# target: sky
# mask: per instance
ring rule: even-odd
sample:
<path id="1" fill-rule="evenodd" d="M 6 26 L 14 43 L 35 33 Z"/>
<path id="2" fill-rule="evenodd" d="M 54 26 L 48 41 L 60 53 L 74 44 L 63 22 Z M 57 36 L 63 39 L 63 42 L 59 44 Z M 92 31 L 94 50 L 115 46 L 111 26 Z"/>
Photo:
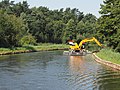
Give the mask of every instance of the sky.
<path id="1" fill-rule="evenodd" d="M 14 3 L 22 2 L 23 1 L 27 1 L 31 8 L 32 7 L 37 6 L 35 7 L 43 6 L 47 7 L 51 10 L 53 10 L 57 9 L 70 7 L 71 8 L 75 8 L 79 9 L 79 11 L 83 12 L 85 14 L 90 13 L 96 16 L 96 17 L 100 17 L 100 14 L 98 12 L 100 9 L 100 4 L 104 3 L 103 2 L 103 0 L 11 0 L 16 2 Z M 1 1 L 3 0 L 0 0 Z"/>

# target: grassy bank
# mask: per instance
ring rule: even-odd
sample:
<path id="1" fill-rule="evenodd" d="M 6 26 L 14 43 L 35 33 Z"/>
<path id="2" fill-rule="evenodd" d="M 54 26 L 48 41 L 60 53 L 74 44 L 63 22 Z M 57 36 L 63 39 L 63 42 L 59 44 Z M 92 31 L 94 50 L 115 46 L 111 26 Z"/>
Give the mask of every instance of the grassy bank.
<path id="1" fill-rule="evenodd" d="M 118 64 L 120 64 L 120 53 L 113 52 L 111 49 L 104 49 L 102 50 L 96 54 L 97 56 L 104 60 L 105 60 Z"/>
<path id="2" fill-rule="evenodd" d="M 47 50 L 55 50 L 68 49 L 69 47 L 69 45 L 63 44 L 57 44 L 43 43 L 45 44 L 40 44 L 36 46 L 30 45 L 21 47 L 7 48 L 0 48 L 0 55 L 13 54 L 21 53 L 28 52 L 38 51 Z"/>

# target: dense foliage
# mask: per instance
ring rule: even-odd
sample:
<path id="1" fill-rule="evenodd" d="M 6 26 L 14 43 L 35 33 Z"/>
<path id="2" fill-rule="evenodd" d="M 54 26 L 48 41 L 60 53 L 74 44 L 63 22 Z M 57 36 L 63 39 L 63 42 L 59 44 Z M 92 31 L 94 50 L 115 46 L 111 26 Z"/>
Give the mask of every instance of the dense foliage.
<path id="1" fill-rule="evenodd" d="M 23 20 L 21 18 L 17 17 L 14 15 L 10 15 L 6 14 L 7 13 L 1 10 L 0 11 L 0 46 L 5 47 L 19 46 L 20 45 L 19 41 L 24 35 L 26 31 L 26 26 L 24 24 Z"/>
<path id="2" fill-rule="evenodd" d="M 21 46 L 25 44 L 30 44 L 41 43 L 66 43 L 67 39 L 69 39 L 69 36 L 74 36 L 72 37 L 76 40 L 80 38 L 80 34 L 81 35 L 84 37 L 91 37 L 96 31 L 95 26 L 96 18 L 94 15 L 90 14 L 85 15 L 77 9 L 75 8 L 72 9 L 68 8 L 64 9 L 62 8 L 59 10 L 50 10 L 46 7 L 43 7 L 41 6 L 37 8 L 36 7 L 30 8 L 27 2 L 28 1 L 25 1 L 14 4 L 14 1 L 6 0 L 2 0 L 0 3 L 0 47 L 8 47 Z"/>
<path id="3" fill-rule="evenodd" d="M 98 23 L 99 27 L 98 25 L 99 29 L 98 34 L 101 38 L 105 38 L 103 39 L 104 41 L 107 45 L 108 46 L 116 50 L 116 51 L 120 52 L 120 0 L 104 0 L 104 4 L 100 6 L 102 7 L 101 8 L 100 12 L 102 16 L 99 18 Z"/>
<path id="4" fill-rule="evenodd" d="M 117 51 L 120 52 L 120 0 L 104 0 L 104 4 L 102 5 L 101 6 L 100 11 L 101 17 L 97 19 L 95 15 L 90 14 L 86 14 L 86 15 L 82 12 L 75 8 L 72 9 L 70 8 L 63 9 L 62 7 L 60 10 L 49 10 L 49 8 L 40 6 L 41 7 L 37 7 L 29 8 L 27 1 L 20 2 L 15 4 L 14 1 L 6 0 L 2 0 L 0 3 L 0 47 L 11 47 L 20 46 L 28 44 L 45 43 L 66 43 L 66 42 L 69 38 L 71 36 L 78 42 L 83 39 L 95 36 L 101 42 L 107 44 L 107 46 L 111 47 Z"/>

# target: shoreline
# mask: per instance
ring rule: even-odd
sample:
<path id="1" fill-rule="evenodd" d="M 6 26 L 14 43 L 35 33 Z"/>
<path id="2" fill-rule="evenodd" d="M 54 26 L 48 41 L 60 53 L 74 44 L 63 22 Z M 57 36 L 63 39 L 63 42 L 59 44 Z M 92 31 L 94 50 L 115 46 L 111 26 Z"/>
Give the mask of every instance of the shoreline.
<path id="1" fill-rule="evenodd" d="M 69 48 L 69 46 L 65 44 L 55 44 L 47 43 L 44 43 L 40 44 L 36 46 L 31 45 L 27 45 L 22 47 L 15 47 L 11 49 L 12 48 L 0 48 L 0 56 L 5 55 L 10 55 L 15 54 L 26 53 L 35 52 L 46 51 L 59 50 L 68 50 Z"/>
<path id="2" fill-rule="evenodd" d="M 58 48 L 56 49 L 49 49 L 41 50 L 43 49 L 39 50 L 24 50 L 12 51 L 8 52 L 0 53 L 1 57 L 3 55 L 10 55 L 15 54 L 26 53 L 35 52 L 46 51 L 59 50 L 67 50 L 67 48 L 62 48 L 64 49 L 59 48 L 61 49 Z"/>
<path id="3" fill-rule="evenodd" d="M 113 63 L 109 61 L 104 60 L 100 58 L 94 53 L 93 54 L 94 58 L 96 62 L 103 64 L 110 67 L 115 69 L 120 70 L 120 65 L 118 64 Z"/>

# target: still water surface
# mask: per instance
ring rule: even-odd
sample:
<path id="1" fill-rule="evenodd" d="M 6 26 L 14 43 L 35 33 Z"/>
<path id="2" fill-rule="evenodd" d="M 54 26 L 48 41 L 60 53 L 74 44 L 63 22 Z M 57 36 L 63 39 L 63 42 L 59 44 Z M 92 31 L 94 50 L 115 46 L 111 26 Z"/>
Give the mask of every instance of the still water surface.
<path id="1" fill-rule="evenodd" d="M 78 56 L 65 56 L 61 53 L 64 51 L 46 51 L 42 52 L 28 53 L 14 55 L 0 56 L 0 90 L 120 90 L 120 72 L 116 70 L 114 70 L 110 68 L 95 62 L 91 55 L 83 56 L 82 57 Z"/>

